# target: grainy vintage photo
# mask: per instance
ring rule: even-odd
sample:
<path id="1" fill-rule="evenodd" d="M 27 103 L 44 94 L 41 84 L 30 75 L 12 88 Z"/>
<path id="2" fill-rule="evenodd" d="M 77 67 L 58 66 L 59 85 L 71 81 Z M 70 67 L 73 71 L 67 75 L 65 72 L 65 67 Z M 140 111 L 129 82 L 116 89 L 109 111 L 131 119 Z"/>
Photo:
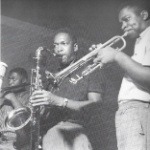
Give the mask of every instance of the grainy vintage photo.
<path id="1" fill-rule="evenodd" d="M 0 150 L 150 150 L 150 0 L 1 0 L 1 41 L 0 64 Z"/>

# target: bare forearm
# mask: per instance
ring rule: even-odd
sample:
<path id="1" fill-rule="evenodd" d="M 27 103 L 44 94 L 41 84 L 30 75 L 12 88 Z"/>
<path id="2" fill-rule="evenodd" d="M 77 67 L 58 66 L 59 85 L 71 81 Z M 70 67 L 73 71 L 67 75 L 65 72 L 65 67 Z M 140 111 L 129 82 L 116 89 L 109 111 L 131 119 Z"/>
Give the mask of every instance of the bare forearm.
<path id="1" fill-rule="evenodd" d="M 69 99 L 67 99 L 68 101 L 65 107 L 69 108 L 70 109 L 78 111 L 84 107 L 85 107 L 92 104 L 97 102 L 98 101 L 93 102 L 95 101 L 86 100 L 88 101 L 76 101 Z M 52 95 L 52 102 L 54 99 L 54 101 L 58 103 L 55 105 L 60 106 L 64 106 L 65 98 L 54 95 L 53 97 Z"/>
<path id="2" fill-rule="evenodd" d="M 17 107 L 22 107 L 22 104 L 21 103 L 17 98 L 14 93 L 7 93 L 4 97 L 4 102 L 6 100 L 7 101 L 11 104 L 14 109 L 19 108 Z"/>
<path id="3" fill-rule="evenodd" d="M 83 107 L 90 106 L 88 105 L 95 103 L 91 101 L 78 101 L 68 100 L 67 108 L 74 109 L 75 110 L 79 110 L 83 108 Z"/>
<path id="4" fill-rule="evenodd" d="M 130 78 L 134 80 L 135 83 L 139 85 L 146 89 L 150 89 L 150 69 L 149 67 L 145 67 L 131 59 L 130 57 L 125 54 L 121 52 L 117 53 L 117 54 L 115 58 L 115 62 L 117 62 L 117 63 L 125 72 L 126 73 L 130 76 Z"/>
<path id="5" fill-rule="evenodd" d="M 16 109 L 20 107 L 24 107 L 23 106 L 18 100 L 12 100 L 11 102 L 14 109 Z"/>

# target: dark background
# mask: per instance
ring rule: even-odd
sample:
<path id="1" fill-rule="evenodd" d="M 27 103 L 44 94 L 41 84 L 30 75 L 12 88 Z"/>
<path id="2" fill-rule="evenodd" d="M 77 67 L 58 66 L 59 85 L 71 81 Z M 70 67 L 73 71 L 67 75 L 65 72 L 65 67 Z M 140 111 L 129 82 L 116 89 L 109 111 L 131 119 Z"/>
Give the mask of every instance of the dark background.
<path id="1" fill-rule="evenodd" d="M 2 8 L 1 15 L 1 60 L 7 64 L 8 68 L 4 79 L 3 86 L 7 86 L 6 78 L 9 70 L 15 67 L 23 67 L 27 70 L 30 76 L 31 68 L 35 68 L 35 63 L 32 57 L 35 55 L 35 52 L 38 47 L 44 46 L 52 50 L 51 48 L 52 40 L 52 35 L 55 30 L 61 28 L 68 27 L 72 29 L 75 33 L 78 39 L 80 50 L 79 55 L 84 55 L 88 52 L 88 48 L 93 44 L 103 43 L 112 37 L 118 34 L 121 35 L 120 25 L 118 22 L 118 14 L 117 10 L 119 6 L 123 0 L 101 0 L 97 1 L 93 0 L 89 1 L 85 0 L 1 0 L 1 7 Z M 94 150 L 117 150 L 116 144 L 115 127 L 114 118 L 115 120 L 115 112 L 117 109 L 117 97 L 123 73 L 118 66 L 113 66 L 105 70 L 107 80 L 106 81 L 106 92 L 105 92 L 103 105 L 92 111 L 93 117 L 89 125 L 88 132 L 89 130 L 89 136 L 93 145 Z M 56 67 L 55 59 L 51 53 L 45 53 L 46 55 L 43 54 L 44 61 L 41 65 L 42 69 L 52 71 Z M 129 46 L 123 51 L 131 56 L 132 53 L 131 48 L 132 46 L 129 42 Z"/>

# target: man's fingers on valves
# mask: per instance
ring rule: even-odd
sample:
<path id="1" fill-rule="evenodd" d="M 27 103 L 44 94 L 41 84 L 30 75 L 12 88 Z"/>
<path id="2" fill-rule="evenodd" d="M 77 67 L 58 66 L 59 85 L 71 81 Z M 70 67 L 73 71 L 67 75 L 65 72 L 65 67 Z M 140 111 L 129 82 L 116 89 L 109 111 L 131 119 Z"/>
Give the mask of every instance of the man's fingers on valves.
<path id="1" fill-rule="evenodd" d="M 92 47 L 89 48 L 89 51 L 95 50 L 97 47 L 97 46 L 98 45 L 94 44 L 90 46 Z"/>

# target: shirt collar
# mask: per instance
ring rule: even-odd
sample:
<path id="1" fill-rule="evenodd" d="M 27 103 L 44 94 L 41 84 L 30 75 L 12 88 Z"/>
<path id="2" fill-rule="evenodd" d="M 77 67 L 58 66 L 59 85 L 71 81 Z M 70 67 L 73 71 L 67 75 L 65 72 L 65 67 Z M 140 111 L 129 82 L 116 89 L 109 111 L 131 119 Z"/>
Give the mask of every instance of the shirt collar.
<path id="1" fill-rule="evenodd" d="M 148 34 L 150 34 L 150 26 L 148 27 L 142 32 L 141 32 L 139 36 L 136 40 L 136 44 L 140 42 L 142 38 Z"/>
<path id="2" fill-rule="evenodd" d="M 143 38 L 146 34 L 150 34 L 150 26 L 148 27 L 141 33 L 140 32 L 140 37 Z"/>

